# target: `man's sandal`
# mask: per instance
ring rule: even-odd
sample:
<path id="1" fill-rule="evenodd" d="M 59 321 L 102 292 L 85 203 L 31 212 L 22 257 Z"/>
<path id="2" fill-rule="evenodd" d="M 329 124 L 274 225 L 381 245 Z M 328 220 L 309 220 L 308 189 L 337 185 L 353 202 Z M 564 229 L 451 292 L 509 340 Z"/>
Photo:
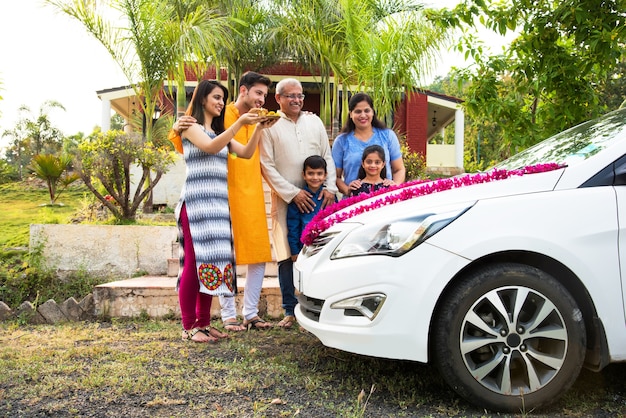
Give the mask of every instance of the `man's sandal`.
<path id="1" fill-rule="evenodd" d="M 265 321 L 257 316 L 249 320 L 245 320 L 244 322 L 244 326 L 246 327 L 248 331 L 253 330 L 263 330 L 272 328 L 273 326 L 272 324 L 266 321 Z"/>
<path id="2" fill-rule="evenodd" d="M 295 316 L 288 315 L 283 318 L 278 324 L 278 326 L 285 329 L 289 329 L 293 327 L 293 326 L 296 322 L 296 320 Z"/>
<path id="3" fill-rule="evenodd" d="M 239 321 L 235 320 L 226 320 L 228 321 L 223 321 L 223 325 L 224 329 L 228 331 L 237 332 L 246 330 L 246 328 Z"/>
<path id="4" fill-rule="evenodd" d="M 182 340 L 192 341 L 196 343 L 207 343 L 212 344 L 217 343 L 218 339 L 210 334 L 205 330 L 198 328 L 194 328 L 190 330 L 185 330 L 183 327 L 182 334 Z M 209 338 L 200 340 L 192 338 L 199 333 L 204 335 Z"/>

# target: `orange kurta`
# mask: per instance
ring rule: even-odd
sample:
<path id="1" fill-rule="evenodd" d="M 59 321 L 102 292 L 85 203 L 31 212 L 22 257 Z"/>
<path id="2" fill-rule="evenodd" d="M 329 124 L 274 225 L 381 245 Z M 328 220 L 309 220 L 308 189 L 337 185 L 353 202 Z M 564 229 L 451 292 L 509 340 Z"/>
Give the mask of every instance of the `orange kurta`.
<path id="1" fill-rule="evenodd" d="M 241 265 L 268 262 L 272 261 L 261 172 L 259 152 L 258 147 L 250 159 L 228 157 L 228 192 L 234 240 L 236 262 Z M 234 138 L 242 144 L 247 144 L 255 129 L 255 125 L 244 125 Z M 239 117 L 239 110 L 231 103 L 226 106 L 225 117 L 225 128 L 230 127 Z"/>

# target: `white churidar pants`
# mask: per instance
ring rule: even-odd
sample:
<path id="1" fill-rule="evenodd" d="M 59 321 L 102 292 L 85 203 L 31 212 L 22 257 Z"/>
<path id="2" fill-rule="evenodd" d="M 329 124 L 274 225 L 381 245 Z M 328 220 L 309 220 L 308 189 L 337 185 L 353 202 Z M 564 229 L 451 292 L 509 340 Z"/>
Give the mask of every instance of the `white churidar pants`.
<path id="1" fill-rule="evenodd" d="M 250 320 L 258 315 L 258 305 L 262 288 L 265 270 L 265 263 L 247 264 L 247 269 L 246 282 L 244 292 L 242 315 L 246 320 Z M 221 307 L 221 316 L 223 321 L 237 317 L 235 301 L 235 297 L 228 297 L 220 296 L 219 300 Z"/>

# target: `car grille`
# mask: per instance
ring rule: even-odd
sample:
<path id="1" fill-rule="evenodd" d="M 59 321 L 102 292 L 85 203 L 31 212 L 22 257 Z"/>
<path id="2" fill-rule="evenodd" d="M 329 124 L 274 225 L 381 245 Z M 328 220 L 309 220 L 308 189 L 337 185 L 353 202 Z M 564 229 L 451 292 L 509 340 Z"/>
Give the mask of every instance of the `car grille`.
<path id="1" fill-rule="evenodd" d="M 324 300 L 317 299 L 305 296 L 307 295 L 300 294 L 298 297 L 298 301 L 300 305 L 300 310 L 307 318 L 317 322 L 319 322 L 319 318 L 324 302 Z"/>
<path id="2" fill-rule="evenodd" d="M 316 254 L 323 249 L 325 245 L 329 243 L 337 235 L 336 231 L 332 233 L 322 233 L 314 240 L 312 244 L 304 247 L 304 253 L 308 258 Z"/>

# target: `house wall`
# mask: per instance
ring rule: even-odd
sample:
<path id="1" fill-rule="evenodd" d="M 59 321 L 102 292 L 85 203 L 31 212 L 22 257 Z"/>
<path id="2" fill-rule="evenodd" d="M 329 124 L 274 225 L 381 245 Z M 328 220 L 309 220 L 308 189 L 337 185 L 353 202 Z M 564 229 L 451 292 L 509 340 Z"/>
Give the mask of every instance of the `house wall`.
<path id="1" fill-rule="evenodd" d="M 439 169 L 443 167 L 455 167 L 456 165 L 455 160 L 456 156 L 454 144 L 427 144 L 427 154 L 426 163 L 427 167 L 432 169 L 436 168 Z"/>
<path id="2" fill-rule="evenodd" d="M 402 103 L 399 108 L 395 119 L 400 131 L 407 136 L 407 144 L 412 151 L 417 152 L 425 156 L 427 151 L 426 147 L 427 141 L 427 128 L 426 124 L 428 112 L 428 95 L 413 92 L 407 94 L 406 98 Z"/>
<path id="3" fill-rule="evenodd" d="M 180 197 L 181 192 L 186 176 L 186 168 L 184 160 L 180 154 L 176 154 L 176 161 L 161 178 L 153 190 L 153 205 L 161 205 L 165 204 L 171 208 L 175 207 Z M 136 166 L 131 166 L 131 176 L 133 183 L 136 187 L 135 179 L 140 179 L 142 172 L 140 168 Z"/>

